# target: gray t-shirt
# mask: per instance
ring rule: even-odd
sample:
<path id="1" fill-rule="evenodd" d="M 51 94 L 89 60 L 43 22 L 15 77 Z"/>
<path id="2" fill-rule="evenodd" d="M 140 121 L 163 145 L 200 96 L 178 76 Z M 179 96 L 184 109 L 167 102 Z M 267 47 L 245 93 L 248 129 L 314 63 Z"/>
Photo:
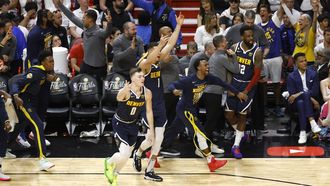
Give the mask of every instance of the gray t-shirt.
<path id="1" fill-rule="evenodd" d="M 179 80 L 179 75 L 180 71 L 179 66 L 179 60 L 177 56 L 176 55 L 172 55 L 173 58 L 172 61 L 166 63 L 162 62 L 160 63 L 161 71 L 161 76 L 163 84 L 164 92 L 165 93 L 170 93 L 170 91 L 168 89 L 168 85 L 173 82 Z"/>

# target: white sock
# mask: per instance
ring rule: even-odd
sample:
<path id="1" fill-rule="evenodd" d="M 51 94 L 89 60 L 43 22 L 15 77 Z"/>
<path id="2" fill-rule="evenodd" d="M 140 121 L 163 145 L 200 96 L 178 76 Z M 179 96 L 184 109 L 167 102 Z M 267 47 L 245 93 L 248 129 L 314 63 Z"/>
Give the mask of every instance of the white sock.
<path id="1" fill-rule="evenodd" d="M 136 151 L 135 155 L 136 153 L 136 156 L 141 157 L 143 152 L 141 148 L 140 148 Z"/>
<path id="2" fill-rule="evenodd" d="M 236 130 L 236 134 L 235 139 L 234 146 L 239 146 L 242 138 L 244 136 L 244 132 L 242 131 Z"/>
<path id="3" fill-rule="evenodd" d="M 154 166 L 156 161 L 156 159 L 151 159 L 150 157 L 146 171 L 147 172 L 153 171 Z"/>
<path id="4" fill-rule="evenodd" d="M 233 125 L 232 126 L 236 131 L 237 129 L 237 124 Z"/>
<path id="5" fill-rule="evenodd" d="M 206 157 L 207 163 L 210 163 L 213 157 L 213 155 L 211 155 L 211 153 L 207 156 Z"/>

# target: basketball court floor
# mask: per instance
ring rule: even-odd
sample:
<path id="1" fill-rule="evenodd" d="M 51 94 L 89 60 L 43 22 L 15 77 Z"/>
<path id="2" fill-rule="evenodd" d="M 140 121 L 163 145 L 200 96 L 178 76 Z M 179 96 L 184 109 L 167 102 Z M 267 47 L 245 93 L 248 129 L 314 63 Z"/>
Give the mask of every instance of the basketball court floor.
<path id="1" fill-rule="evenodd" d="M 244 158 L 240 160 L 233 159 L 230 150 L 233 143 L 233 139 L 226 140 L 222 137 L 219 138 L 218 145 L 225 150 L 224 154 L 215 157 L 228 160 L 228 164 L 214 173 L 210 173 L 204 159 L 200 158 L 194 154 L 195 149 L 191 140 L 185 139 L 177 140 L 173 147 L 181 152 L 181 156 L 176 158 L 159 158 L 161 168 L 155 170 L 159 175 L 163 177 L 165 181 L 158 183 L 144 180 L 143 173 L 139 173 L 134 170 L 132 166 L 133 162 L 131 158 L 119 176 L 118 180 L 119 186 L 182 186 L 196 186 L 200 185 L 204 186 L 231 185 L 229 186 L 243 185 L 256 185 L 265 186 L 272 185 L 276 186 L 281 185 L 322 185 L 326 186 L 330 185 L 330 143 L 322 142 L 309 139 L 307 144 L 301 147 L 297 143 L 298 137 L 289 135 L 277 134 L 276 129 L 283 127 L 280 123 L 287 118 L 282 119 L 266 118 L 266 126 L 268 133 L 263 135 L 263 138 L 259 140 L 255 137 L 252 137 L 247 141 L 242 144 L 241 148 Z M 33 146 L 30 150 L 25 150 L 15 144 L 11 145 L 12 152 L 17 155 L 18 159 L 5 159 L 3 163 L 3 171 L 12 177 L 12 181 L 8 182 L 0 182 L 0 185 L 25 186 L 35 186 L 39 185 L 44 186 L 54 185 L 59 186 L 76 186 L 81 185 L 90 186 L 109 185 L 103 173 L 104 165 L 104 158 L 111 156 L 117 149 L 112 137 L 84 138 L 63 136 L 51 137 L 46 137 L 52 144 L 48 149 L 47 157 L 57 165 L 48 172 L 39 172 L 36 156 L 36 151 L 33 141 L 29 141 Z M 145 169 L 147 162 L 146 158 L 143 161 L 143 170 Z M 138 138 L 138 143 L 142 142 L 142 138 Z"/>

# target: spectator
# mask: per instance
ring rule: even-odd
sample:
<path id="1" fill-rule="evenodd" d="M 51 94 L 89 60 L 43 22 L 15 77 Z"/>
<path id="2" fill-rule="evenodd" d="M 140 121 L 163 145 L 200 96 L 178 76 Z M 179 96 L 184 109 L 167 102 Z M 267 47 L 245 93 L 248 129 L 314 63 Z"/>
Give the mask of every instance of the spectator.
<path id="1" fill-rule="evenodd" d="M 10 24 L 8 21 L 7 26 L 13 25 L 12 26 L 12 32 L 16 39 L 16 48 L 14 60 L 10 62 L 10 71 L 11 75 L 15 75 L 21 72 L 22 72 L 23 68 L 22 55 L 23 57 L 23 51 L 26 47 L 27 45 L 25 37 L 22 31 L 16 26 L 14 21 L 13 20 L 15 16 L 12 14 L 7 14 L 9 13 L 5 14 L 1 14 L 0 16 L 1 18 L 0 19 L 4 20 L 8 19 L 10 20 Z"/>
<path id="2" fill-rule="evenodd" d="M 93 10 L 95 11 L 97 15 L 97 19 L 96 24 L 99 25 L 100 25 L 99 15 L 98 11 L 92 8 L 89 8 L 88 0 L 78 0 L 78 2 L 80 6 L 80 8 L 73 11 L 73 13 L 75 16 L 81 20 L 82 20 L 83 17 L 87 10 Z M 76 39 L 81 37 L 82 35 L 83 29 L 76 25 L 72 22 L 70 22 L 69 25 L 70 33 L 73 38 L 71 39 Z M 68 18 L 70 19 L 69 16 Z"/>
<path id="3" fill-rule="evenodd" d="M 27 2 L 25 8 L 26 14 L 24 14 L 24 18 L 20 23 L 20 25 L 24 27 L 28 30 L 30 31 L 36 24 L 36 14 L 38 10 L 38 7 L 36 2 Z"/>
<path id="4" fill-rule="evenodd" d="M 330 76 L 328 63 L 324 64 L 327 66 L 328 72 L 328 76 L 320 82 L 320 86 L 323 99 L 324 103 L 322 106 L 322 108 L 320 116 L 320 122 L 321 126 L 327 126 L 327 128 L 330 124 L 330 114 L 329 110 L 330 104 Z M 330 50 L 328 50 L 324 52 L 324 56 L 329 63 L 330 57 Z M 322 114 L 325 112 L 326 112 L 326 114 Z"/>
<path id="5" fill-rule="evenodd" d="M 0 54 L 3 58 L 4 62 L 10 66 L 12 66 L 12 64 L 11 64 L 15 58 L 15 54 L 17 45 L 17 41 L 15 36 L 13 34 L 13 29 L 12 31 L 13 26 L 10 20 L 9 19 L 5 19 L 0 22 L 2 22 L 0 26 Z"/>
<path id="6" fill-rule="evenodd" d="M 279 10 L 281 5 L 280 4 L 281 0 L 267 0 L 269 3 L 271 11 L 274 12 L 278 10 Z"/>
<path id="7" fill-rule="evenodd" d="M 321 81 L 327 78 L 328 78 L 329 74 L 329 60 L 330 49 L 322 49 L 316 53 L 316 59 L 317 65 L 316 67 L 319 81 Z M 322 86 L 321 89 L 322 91 Z"/>
<path id="8" fill-rule="evenodd" d="M 317 20 L 318 10 L 318 4 L 313 4 L 313 8 L 314 14 L 313 19 L 307 14 L 305 14 L 301 15 L 298 22 L 293 22 L 296 20 L 292 19 L 293 15 L 289 10 L 285 4 L 281 6 L 283 6 L 285 12 L 288 16 L 296 31 L 295 42 L 295 49 L 293 55 L 294 55 L 298 53 L 305 53 L 306 55 L 306 59 L 309 65 L 313 64 L 315 60 L 315 58 L 313 50 L 315 46 L 315 37 Z"/>
<path id="9" fill-rule="evenodd" d="M 211 0 L 200 0 L 200 8 L 199 12 L 197 16 L 197 27 L 199 27 L 205 24 L 205 15 L 209 13 L 214 12 L 214 8 L 213 4 Z"/>
<path id="10" fill-rule="evenodd" d="M 208 12 L 205 16 L 205 25 L 203 25 L 197 28 L 194 39 L 198 46 L 199 51 L 203 51 L 205 43 L 212 40 L 214 36 L 219 35 L 223 33 L 223 31 L 220 27 L 218 23 L 216 14 L 213 12 L 209 13 Z"/>
<path id="11" fill-rule="evenodd" d="M 105 12 L 106 12 L 107 9 L 111 9 L 111 8 L 113 5 L 112 0 L 99 0 L 99 5 L 101 10 Z M 124 11 L 127 12 L 131 12 L 133 10 L 134 6 L 134 5 L 131 0 L 123 0 L 124 4 Z"/>
<path id="12" fill-rule="evenodd" d="M 132 20 L 128 12 L 124 11 L 125 7 L 123 0 L 112 0 L 113 6 L 108 9 L 108 11 L 106 12 L 111 14 L 113 26 L 119 28 L 122 32 L 123 28 L 123 24 Z M 106 28 L 106 24 L 107 22 L 105 18 L 106 14 L 103 14 L 102 21 L 102 23 L 105 22 L 105 24 L 102 24 L 104 28 Z"/>
<path id="13" fill-rule="evenodd" d="M 323 43 L 324 35 L 324 30 L 329 27 L 329 19 L 326 14 L 323 14 L 319 15 L 317 19 L 319 24 L 317 24 L 316 37 L 315 42 L 315 46 L 320 45 L 318 44 Z"/>
<path id="14" fill-rule="evenodd" d="M 114 41 L 113 48 L 114 57 L 113 62 L 113 71 L 117 73 L 120 73 L 125 76 L 125 78 L 129 79 L 129 71 L 132 67 L 136 66 L 136 63 L 140 58 L 144 52 L 143 42 L 141 38 L 136 36 L 136 26 L 135 24 L 131 22 L 128 22 L 123 25 L 124 33 L 122 34 Z"/>
<path id="15" fill-rule="evenodd" d="M 152 33 L 150 41 L 153 42 L 158 42 L 160 38 L 159 33 L 159 29 L 164 26 L 168 26 L 169 27 L 173 30 L 176 26 L 177 25 L 175 12 L 171 7 L 166 4 L 165 0 L 155 0 L 151 1 L 143 0 L 132 0 L 135 6 L 143 8 L 144 10 L 148 12 L 151 16 Z M 182 36 L 180 32 L 179 38 L 177 42 L 177 44 L 181 44 L 182 42 Z"/>
<path id="16" fill-rule="evenodd" d="M 206 42 L 204 46 L 205 50 L 197 53 L 192 56 L 190 61 L 189 64 L 188 71 L 188 75 L 191 75 L 196 73 L 196 69 L 195 71 L 194 66 L 195 62 L 201 59 L 206 59 L 208 60 L 212 55 L 215 51 L 215 45 L 214 47 L 213 43 L 211 39 L 210 41 Z"/>
<path id="17" fill-rule="evenodd" d="M 57 11 L 59 8 L 54 5 L 53 1 L 46 1 L 48 0 L 44 1 L 45 9 L 47 9 L 51 11 L 52 12 Z M 61 11 L 62 17 L 62 22 L 61 26 L 65 27 L 63 28 L 68 28 L 69 26 L 69 20 Z M 69 0 L 63 0 L 63 2 L 64 6 L 68 8 L 69 10 L 71 7 L 71 1 Z"/>
<path id="18" fill-rule="evenodd" d="M 293 0 L 285 0 L 285 3 L 288 8 L 293 16 L 289 19 L 291 20 L 292 18 L 292 22 L 294 22 L 294 23 L 298 22 L 299 19 L 301 15 L 301 12 L 297 11 L 299 10 L 294 9 L 295 1 Z M 293 25 L 295 24 L 291 24 Z"/>
<path id="19" fill-rule="evenodd" d="M 71 69 L 72 78 L 80 73 L 80 69 L 82 62 L 83 64 L 84 52 L 84 48 L 82 40 L 81 42 L 76 44 L 72 46 L 70 50 L 69 57 Z"/>
<path id="20" fill-rule="evenodd" d="M 93 10 L 87 10 L 84 15 L 82 20 L 76 16 L 68 9 L 61 3 L 61 0 L 54 0 L 54 2 L 72 22 L 80 28 L 84 29 L 83 37 L 84 49 L 84 57 L 83 62 L 80 67 L 80 73 L 85 73 L 90 75 L 94 77 L 100 84 L 102 79 L 106 76 L 107 64 L 106 56 L 105 51 L 106 38 L 110 35 L 112 28 L 112 24 L 110 24 L 111 19 L 110 15 L 107 19 L 109 23 L 106 30 L 100 29 L 96 22 L 98 14 Z"/>
<path id="21" fill-rule="evenodd" d="M 52 45 L 51 43 L 52 47 L 61 47 L 62 45 L 62 43 L 60 37 L 57 35 L 53 35 L 52 40 Z"/>
<path id="22" fill-rule="evenodd" d="M 9 7 L 10 1 L 8 0 L 1 0 L 0 5 L 0 14 L 4 13 L 8 13 L 9 9 Z"/>
<path id="23" fill-rule="evenodd" d="M 231 49 L 227 50 L 227 39 L 222 35 L 213 37 L 213 43 L 216 49 L 216 50 L 209 60 L 209 73 L 219 78 L 225 82 L 229 80 L 229 77 L 227 77 L 227 74 L 234 74 L 239 73 L 239 65 L 236 60 L 236 56 L 235 52 Z M 224 91 L 223 87 L 216 85 L 208 85 L 205 90 L 204 96 L 205 100 L 206 115 L 205 128 L 206 133 L 207 137 L 213 141 L 214 137 L 213 132 L 217 132 L 220 133 L 220 130 L 224 128 L 225 124 L 224 109 L 221 104 Z M 224 153 L 224 150 L 215 150 L 220 148 L 211 147 L 211 151 L 214 153 Z"/>
<path id="24" fill-rule="evenodd" d="M 51 42 L 52 36 L 51 21 L 47 18 L 52 14 L 49 10 L 43 9 L 38 11 L 37 20 L 37 25 L 32 28 L 28 35 L 27 40 L 27 60 L 25 68 L 26 69 L 33 65 L 36 65 L 36 60 L 40 52 L 44 50 L 51 50 Z"/>
<path id="25" fill-rule="evenodd" d="M 294 40 L 295 38 L 295 32 L 294 28 L 291 23 L 287 15 L 285 13 L 283 16 L 283 23 L 280 28 L 281 30 L 281 41 L 282 53 L 287 56 L 292 56 L 295 46 Z"/>
<path id="26" fill-rule="evenodd" d="M 150 24 L 150 20 L 151 18 L 148 12 L 144 11 L 142 11 L 138 17 L 138 24 L 136 28 L 137 30 L 137 36 L 141 37 L 141 39 L 142 39 L 146 49 L 150 42 L 150 37 L 152 30 L 152 28 Z"/>
<path id="27" fill-rule="evenodd" d="M 234 21 L 234 16 L 238 13 L 240 13 L 244 15 L 246 11 L 243 9 L 239 7 L 240 3 L 240 0 L 229 0 L 229 6 L 230 4 L 229 8 L 222 12 L 222 13 L 220 17 L 227 17 L 229 20 Z M 230 24 L 231 25 L 234 23 Z"/>
<path id="28" fill-rule="evenodd" d="M 42 1 L 44 0 L 32 0 L 34 1 L 28 0 L 19 0 L 19 2 L 21 9 L 21 14 L 25 15 L 28 11 L 26 9 L 26 5 L 32 2 L 33 2 L 37 5 L 37 9 L 36 10 L 40 9 L 38 10 L 42 9 Z M 44 1 L 46 5 L 47 4 L 53 4 L 52 1 L 46 1 L 48 0 Z M 46 9 L 50 10 L 52 9 L 48 9 L 47 7 L 45 7 Z"/>
<path id="29" fill-rule="evenodd" d="M 65 47 L 65 48 L 69 49 L 68 39 L 67 35 L 67 31 L 65 27 L 61 26 L 62 24 L 62 15 L 61 11 L 57 10 L 53 12 L 54 16 L 54 19 L 52 23 L 52 30 L 53 34 L 58 36 L 59 37 L 62 44 L 61 46 Z"/>
<path id="30" fill-rule="evenodd" d="M 191 42 L 188 42 L 187 47 L 187 54 L 183 57 L 180 59 L 179 58 L 179 63 L 180 73 L 181 75 L 185 76 L 189 73 L 185 70 L 188 69 L 190 60 L 191 60 L 192 56 L 198 52 L 198 50 L 197 43 L 193 41 L 189 41 Z"/>
<path id="31" fill-rule="evenodd" d="M 323 33 L 324 34 L 324 38 L 323 42 L 319 44 L 314 48 L 314 52 L 317 52 L 322 50 L 323 49 L 330 49 L 330 27 L 329 27 L 325 29 Z"/>
<path id="32" fill-rule="evenodd" d="M 10 79 L 11 76 L 9 72 L 9 67 L 8 63 L 5 62 L 3 56 L 0 55 L 0 76 L 6 79 L 6 80 Z"/>
<path id="33" fill-rule="evenodd" d="M 223 34 L 223 35 L 227 35 L 227 34 L 231 27 L 233 26 L 236 25 L 243 23 L 244 19 L 244 15 L 241 13 L 236 13 L 233 18 L 232 20 L 232 24 L 233 25 L 227 28 L 226 29 Z"/>
<path id="34" fill-rule="evenodd" d="M 313 133 L 317 133 L 321 131 L 314 119 L 314 114 L 313 109 L 319 109 L 320 107 L 319 103 L 316 100 L 318 96 L 320 87 L 318 78 L 317 73 L 313 70 L 308 68 L 306 58 L 304 53 L 298 53 L 294 55 L 295 64 L 297 68 L 293 72 L 289 74 L 287 81 L 287 89 L 290 95 L 288 99 L 289 104 L 292 105 L 295 110 L 298 111 L 299 118 L 300 132 L 298 143 L 302 144 L 306 143 L 307 139 L 306 130 L 306 118 L 309 122 Z"/>
<path id="35" fill-rule="evenodd" d="M 114 27 L 113 28 L 111 34 L 107 43 L 107 54 L 108 68 L 108 72 L 112 72 L 111 71 L 113 64 L 114 53 L 113 52 L 113 45 L 115 40 L 121 35 L 121 31 L 118 28 Z"/>

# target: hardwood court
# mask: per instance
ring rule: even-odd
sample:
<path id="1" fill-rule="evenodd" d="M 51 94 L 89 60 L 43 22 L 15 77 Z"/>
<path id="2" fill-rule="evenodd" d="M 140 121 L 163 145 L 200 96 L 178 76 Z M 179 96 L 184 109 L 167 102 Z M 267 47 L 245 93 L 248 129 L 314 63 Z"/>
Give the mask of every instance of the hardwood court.
<path id="1" fill-rule="evenodd" d="M 248 158 L 241 160 L 228 159 L 229 161 L 227 165 L 215 173 L 210 173 L 206 167 L 205 160 L 192 158 L 181 159 L 160 159 L 161 168 L 156 170 L 165 180 L 159 183 L 144 180 L 142 173 L 137 173 L 132 167 L 132 162 L 131 158 L 119 177 L 118 182 L 120 186 L 140 186 L 163 185 L 170 186 L 174 185 L 185 186 L 202 185 L 200 186 L 233 185 L 258 185 L 262 186 L 275 185 L 330 185 L 330 160 L 323 158 L 288 158 L 260 158 L 256 159 Z M 27 159 L 19 158 L 20 159 L 5 160 L 3 166 L 3 171 L 12 177 L 12 181 L 8 182 L 0 182 L 0 185 L 9 185 L 18 186 L 37 185 L 48 186 L 52 185 L 61 186 L 82 186 L 80 185 L 90 186 L 109 185 L 103 173 L 103 167 L 104 159 L 100 158 L 51 158 L 50 160 L 57 165 L 49 172 L 42 172 L 38 171 L 38 165 L 36 159 L 31 158 Z M 146 160 L 144 160 L 142 165 L 146 166 Z"/>

